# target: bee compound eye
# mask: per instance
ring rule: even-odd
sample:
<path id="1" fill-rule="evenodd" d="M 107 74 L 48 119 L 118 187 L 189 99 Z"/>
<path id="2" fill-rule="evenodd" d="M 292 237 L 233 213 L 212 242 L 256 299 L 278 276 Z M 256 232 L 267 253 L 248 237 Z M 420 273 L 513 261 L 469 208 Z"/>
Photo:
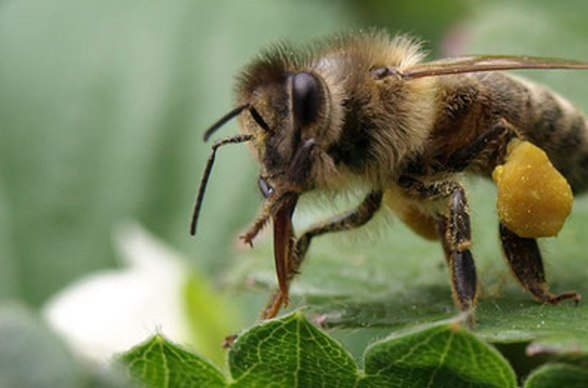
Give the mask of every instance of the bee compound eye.
<path id="1" fill-rule="evenodd" d="M 272 195 L 274 190 L 267 182 L 263 177 L 259 177 L 258 182 L 258 186 L 264 198 L 267 198 Z"/>
<path id="2" fill-rule="evenodd" d="M 309 124 L 315 120 L 321 107 L 322 99 L 322 92 L 320 83 L 316 76 L 307 72 L 298 72 L 292 78 L 292 88 L 293 112 L 296 122 L 301 125 Z"/>

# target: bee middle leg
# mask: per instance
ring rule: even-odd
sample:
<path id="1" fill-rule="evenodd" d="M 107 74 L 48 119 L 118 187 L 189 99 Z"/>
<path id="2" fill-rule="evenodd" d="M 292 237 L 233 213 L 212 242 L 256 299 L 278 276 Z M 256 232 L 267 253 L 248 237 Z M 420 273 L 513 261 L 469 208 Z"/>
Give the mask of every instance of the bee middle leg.
<path id="1" fill-rule="evenodd" d="M 424 183 L 409 177 L 401 177 L 399 184 L 412 196 L 425 200 L 436 200 L 444 198 L 449 198 L 449 210 L 447 215 L 438 215 L 438 230 L 449 269 L 453 297 L 456 304 L 460 310 L 466 313 L 471 313 L 475 305 L 477 294 L 477 275 L 473 256 L 470 249 L 471 245 L 471 230 L 467 196 L 462 185 L 454 181 L 443 181 L 432 183 Z M 467 323 L 473 324 L 471 314 Z"/>
<path id="2" fill-rule="evenodd" d="M 312 226 L 307 230 L 295 241 L 292 256 L 290 259 L 290 266 L 288 276 L 288 282 L 297 274 L 300 267 L 305 258 L 312 239 L 315 237 L 328 233 L 354 229 L 367 223 L 381 206 L 383 194 L 382 191 L 375 191 L 369 193 L 357 207 L 347 212 L 330 218 L 324 221 Z M 277 291 L 271 298 L 269 302 L 262 312 L 262 319 L 269 319 L 275 317 L 282 306 L 287 303 L 280 291 Z"/>
<path id="3" fill-rule="evenodd" d="M 523 287 L 531 292 L 535 298 L 545 303 L 552 304 L 557 304 L 564 300 L 573 300 L 576 304 L 581 300 L 581 295 L 576 292 L 568 292 L 560 294 L 554 294 L 549 291 L 549 287 L 546 281 L 541 254 L 536 240 L 531 238 L 524 238 L 519 236 L 500 222 L 499 231 L 504 253 L 512 272 Z"/>

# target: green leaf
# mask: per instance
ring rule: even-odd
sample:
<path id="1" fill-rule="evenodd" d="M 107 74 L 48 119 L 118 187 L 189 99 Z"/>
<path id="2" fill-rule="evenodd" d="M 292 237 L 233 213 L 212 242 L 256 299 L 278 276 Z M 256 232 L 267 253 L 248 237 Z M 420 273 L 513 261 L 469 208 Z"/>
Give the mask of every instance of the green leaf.
<path id="1" fill-rule="evenodd" d="M 353 359 L 340 344 L 312 324 L 298 311 L 281 318 L 261 323 L 241 334 L 234 343 L 228 355 L 231 386 L 240 387 L 261 387 L 265 386 L 290 387 L 399 387 L 444 386 L 515 387 L 515 375 L 506 361 L 495 349 L 481 341 L 462 327 L 458 321 L 443 322 L 414 329 L 408 332 L 399 333 L 370 346 L 365 353 L 365 370 L 360 370 Z M 188 383 L 221 386 L 226 383 L 222 374 L 202 359 L 178 348 L 159 336 L 132 350 L 123 357 L 131 374 L 139 381 L 150 386 L 171 386 Z"/>
<path id="2" fill-rule="evenodd" d="M 191 386 L 222 387 L 226 386 L 226 379 L 220 371 L 201 357 L 195 355 L 173 344 L 160 335 L 155 335 L 144 343 L 135 347 L 122 356 L 121 361 L 125 363 L 130 375 L 137 381 L 148 387 L 155 387 L 159 388 L 183 386 Z"/>
<path id="3" fill-rule="evenodd" d="M 388 222 L 382 215 L 367 231 L 376 230 L 377 239 L 361 231 L 317 238 L 313 243 L 301 272 L 292 285 L 295 306 L 310 304 L 310 312 L 320 317 L 325 326 L 343 328 L 385 328 L 392 329 L 449 318 L 456 312 L 452 299 L 447 271 L 442 252 L 438 243 L 424 241 L 396 221 Z M 587 349 L 585 323 L 588 319 L 588 309 L 568 303 L 547 307 L 536 301 L 515 282 L 502 258 L 497 237 L 494 187 L 487 182 L 475 181 L 470 186 L 475 257 L 481 286 L 481 293 L 476 314 L 478 321 L 475 331 L 488 340 L 507 343 L 525 341 L 557 335 L 562 340 L 567 337 L 574 348 Z M 580 198 L 576 203 L 573 214 L 558 238 L 542 242 L 546 257 L 547 276 L 555 292 L 573 289 L 588 296 L 588 285 L 585 280 L 588 257 L 583 252 L 582 241 L 588 241 L 588 202 Z M 273 288 L 275 284 L 271 240 L 262 238 L 249 253 L 240 254 L 239 262 L 228 281 L 234 285 L 254 284 L 258 287 Z M 298 214 L 298 225 L 309 223 L 302 203 L 302 214 Z M 325 218 L 313 212 L 312 219 Z"/>
<path id="4" fill-rule="evenodd" d="M 495 349 L 481 341 L 456 322 L 439 323 L 423 328 L 416 328 L 407 333 L 395 334 L 383 341 L 368 347 L 365 358 L 365 372 L 368 385 L 407 387 L 458 387 L 465 386 L 488 387 L 516 387 L 515 375 L 509 364 Z"/>
<path id="5" fill-rule="evenodd" d="M 229 368 L 237 386 L 242 387 L 265 386 L 273 384 L 277 386 L 302 387 L 307 386 L 354 386 L 358 378 L 355 363 L 350 355 L 339 344 L 308 322 L 301 313 L 296 312 L 280 319 L 260 324 L 239 337 L 229 353 Z"/>
<path id="6" fill-rule="evenodd" d="M 527 388 L 549 388 L 556 387 L 579 388 L 588 386 L 588 368 L 554 363 L 552 364 L 547 364 L 539 368 L 530 375 L 526 381 L 524 387 Z"/>

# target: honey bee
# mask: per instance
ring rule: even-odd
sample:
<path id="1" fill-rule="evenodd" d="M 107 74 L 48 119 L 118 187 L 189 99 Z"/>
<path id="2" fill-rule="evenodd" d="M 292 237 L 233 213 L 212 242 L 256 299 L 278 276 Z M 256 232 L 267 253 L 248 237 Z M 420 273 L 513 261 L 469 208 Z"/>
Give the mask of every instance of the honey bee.
<path id="1" fill-rule="evenodd" d="M 204 172 L 195 205 L 191 228 L 194 235 L 206 187 L 218 148 L 231 143 L 247 143 L 260 166 L 258 185 L 265 200 L 258 218 L 241 237 L 250 244 L 266 223 L 272 220 L 275 268 L 279 287 L 263 313 L 263 318 L 273 318 L 288 301 L 289 284 L 298 272 L 313 238 L 328 233 L 363 227 L 384 206 L 393 210 L 407 225 L 424 238 L 440 240 L 448 265 L 454 302 L 461 311 L 471 313 L 475 307 L 478 290 L 476 270 L 471 250 L 471 236 L 468 198 L 460 177 L 465 173 L 489 177 L 496 166 L 504 162 L 507 145 L 514 138 L 526 140 L 541 148 L 577 194 L 588 187 L 588 129 L 585 117 L 565 99 L 545 87 L 500 71 L 518 69 L 588 69 L 588 63 L 556 59 L 521 56 L 480 56 L 452 58 L 423 63 L 424 54 L 418 41 L 404 36 L 392 37 L 381 31 L 371 31 L 331 38 L 302 51 L 285 44 L 272 47 L 248 65 L 239 78 L 236 90 L 236 107 L 204 133 L 205 140 L 230 119 L 238 117 L 241 134 L 215 141 Z M 556 304 L 564 300 L 580 301 L 580 295 L 575 292 L 556 294 L 549 291 L 536 238 L 521 237 L 501 223 L 499 232 L 504 254 L 517 280 L 542 303 Z M 313 225 L 297 237 L 291 221 L 300 196 L 311 191 L 339 192 L 359 187 L 368 193 L 357 207 Z"/>

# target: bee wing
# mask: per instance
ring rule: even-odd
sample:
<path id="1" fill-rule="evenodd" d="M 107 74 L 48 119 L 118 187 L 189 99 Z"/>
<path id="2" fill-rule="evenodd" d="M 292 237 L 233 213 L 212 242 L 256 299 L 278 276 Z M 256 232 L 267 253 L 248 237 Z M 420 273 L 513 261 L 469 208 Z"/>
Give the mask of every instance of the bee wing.
<path id="1" fill-rule="evenodd" d="M 450 58 L 414 65 L 399 71 L 400 76 L 405 79 L 410 79 L 452 74 L 489 71 L 525 69 L 588 69 L 588 63 L 579 61 L 567 60 L 552 58 L 525 56 L 487 55 L 485 56 L 469 56 Z"/>

